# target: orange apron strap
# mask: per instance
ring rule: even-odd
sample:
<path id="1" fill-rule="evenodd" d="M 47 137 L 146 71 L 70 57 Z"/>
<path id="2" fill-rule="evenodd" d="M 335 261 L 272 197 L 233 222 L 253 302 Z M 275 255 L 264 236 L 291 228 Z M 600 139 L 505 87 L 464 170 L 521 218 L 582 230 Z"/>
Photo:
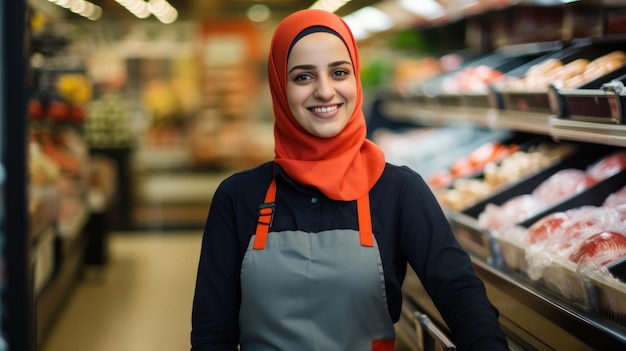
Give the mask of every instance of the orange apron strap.
<path id="1" fill-rule="evenodd" d="M 274 178 L 272 180 L 266 194 L 264 203 L 259 206 L 258 215 L 258 220 L 256 230 L 255 239 L 253 245 L 253 249 L 257 250 L 261 250 L 265 248 L 267 237 L 273 218 L 275 206 L 276 188 L 276 184 Z"/>
<path id="2" fill-rule="evenodd" d="M 395 339 L 379 339 L 381 340 L 376 340 L 372 341 L 372 351 L 393 351 L 395 348 Z"/>
<path id="3" fill-rule="evenodd" d="M 364 246 L 373 247 L 373 236 L 371 220 L 370 205 L 369 198 L 369 194 L 367 194 L 357 200 L 357 205 L 359 228 L 361 245 Z"/>

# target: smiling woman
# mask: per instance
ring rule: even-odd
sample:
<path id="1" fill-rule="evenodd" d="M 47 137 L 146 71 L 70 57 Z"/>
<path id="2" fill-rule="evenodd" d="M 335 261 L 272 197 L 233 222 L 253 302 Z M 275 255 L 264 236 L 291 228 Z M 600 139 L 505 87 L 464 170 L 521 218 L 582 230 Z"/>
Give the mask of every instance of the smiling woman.
<path id="1" fill-rule="evenodd" d="M 287 97 L 291 111 L 295 119 L 305 130 L 314 135 L 323 138 L 334 137 L 345 127 L 354 109 L 357 88 L 353 68 L 349 54 L 343 41 L 336 35 L 324 32 L 319 32 L 305 36 L 295 44 L 291 51 L 288 62 Z"/>
<path id="2" fill-rule="evenodd" d="M 460 247 L 441 208 L 424 180 L 412 170 L 387 163 L 380 148 L 367 139 L 360 74 L 360 62 L 356 41 L 346 22 L 336 15 L 322 10 L 302 10 L 288 16 L 277 27 L 272 40 L 268 65 L 268 78 L 273 105 L 275 158 L 255 168 L 239 172 L 224 180 L 216 190 L 205 226 L 192 315 L 192 350 L 291 350 L 393 351 L 395 346 L 395 323 L 399 321 L 402 305 L 402 287 L 408 263 L 414 269 L 451 329 L 453 341 L 463 350 L 507 350 L 507 342 L 497 320 L 498 313 L 488 300 L 483 284 L 475 274 L 468 254 Z"/>

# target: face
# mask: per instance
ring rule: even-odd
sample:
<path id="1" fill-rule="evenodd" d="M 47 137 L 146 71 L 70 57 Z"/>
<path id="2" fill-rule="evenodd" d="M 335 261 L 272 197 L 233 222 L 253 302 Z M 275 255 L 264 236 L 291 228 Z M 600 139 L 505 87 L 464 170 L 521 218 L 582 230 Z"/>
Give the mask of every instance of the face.
<path id="1" fill-rule="evenodd" d="M 290 109 L 298 123 L 311 134 L 323 138 L 329 138 L 335 136 L 341 132 L 348 122 L 354 110 L 357 91 L 357 84 L 355 74 L 348 50 L 342 40 L 335 35 L 323 32 L 318 32 L 307 35 L 299 40 L 293 47 L 287 62 L 287 98 Z"/>

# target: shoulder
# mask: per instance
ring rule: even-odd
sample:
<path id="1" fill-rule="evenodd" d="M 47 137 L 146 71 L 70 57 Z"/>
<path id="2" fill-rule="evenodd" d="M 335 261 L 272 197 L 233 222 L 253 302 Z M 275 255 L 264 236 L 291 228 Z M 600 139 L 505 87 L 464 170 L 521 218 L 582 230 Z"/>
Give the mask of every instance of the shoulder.
<path id="1" fill-rule="evenodd" d="M 387 163 L 384 171 L 379 180 L 374 187 L 371 194 L 376 199 L 384 200 L 382 199 L 401 201 L 406 201 L 413 202 L 419 199 L 423 200 L 425 196 L 432 196 L 432 191 L 420 174 L 414 170 L 406 166 L 400 166 Z"/>
<path id="2" fill-rule="evenodd" d="M 265 191 L 271 181 L 273 175 L 272 164 L 274 162 L 269 161 L 256 167 L 236 172 L 222 180 L 217 189 L 216 196 L 239 193 L 244 194 L 252 194 L 261 193 Z"/>
<path id="3" fill-rule="evenodd" d="M 422 185 L 426 184 L 421 175 L 414 170 L 406 166 L 400 166 L 388 163 L 387 162 L 382 175 L 378 183 L 398 183 L 402 184 L 407 183 L 413 183 Z"/>

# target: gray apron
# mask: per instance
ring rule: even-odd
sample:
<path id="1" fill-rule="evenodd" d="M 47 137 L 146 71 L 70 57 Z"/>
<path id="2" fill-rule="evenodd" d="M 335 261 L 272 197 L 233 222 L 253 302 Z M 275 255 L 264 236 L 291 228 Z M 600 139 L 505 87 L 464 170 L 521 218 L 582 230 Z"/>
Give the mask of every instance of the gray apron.
<path id="1" fill-rule="evenodd" d="M 242 298 L 240 313 L 240 350 L 245 351 L 271 350 L 292 351 L 334 351 L 353 350 L 394 351 L 395 333 L 387 305 L 382 264 L 378 247 L 372 232 L 368 194 L 357 201 L 359 224 L 360 230 L 338 229 L 314 233 L 294 231 L 269 232 L 273 215 L 276 186 L 272 180 L 264 204 L 260 206 L 257 233 L 253 235 L 243 259 L 241 273 Z"/>

